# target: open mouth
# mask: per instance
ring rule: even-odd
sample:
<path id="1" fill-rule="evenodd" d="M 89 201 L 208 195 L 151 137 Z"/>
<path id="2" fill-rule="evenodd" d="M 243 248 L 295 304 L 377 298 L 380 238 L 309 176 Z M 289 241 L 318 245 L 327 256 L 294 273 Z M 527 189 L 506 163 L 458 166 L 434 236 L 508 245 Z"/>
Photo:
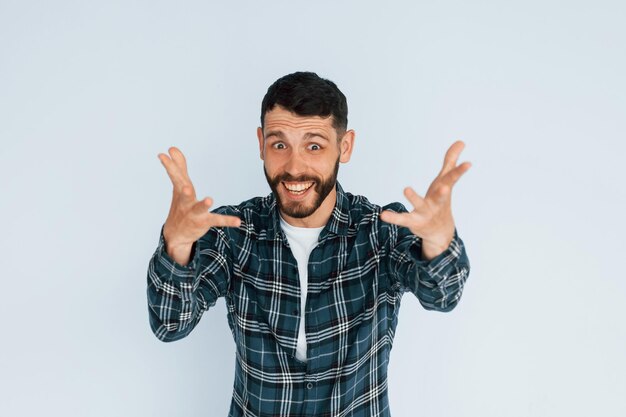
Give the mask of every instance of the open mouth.
<path id="1" fill-rule="evenodd" d="M 300 196 L 306 193 L 315 183 L 314 181 L 308 181 L 304 182 L 282 182 L 283 186 L 284 186 L 290 195 L 296 196 Z"/>

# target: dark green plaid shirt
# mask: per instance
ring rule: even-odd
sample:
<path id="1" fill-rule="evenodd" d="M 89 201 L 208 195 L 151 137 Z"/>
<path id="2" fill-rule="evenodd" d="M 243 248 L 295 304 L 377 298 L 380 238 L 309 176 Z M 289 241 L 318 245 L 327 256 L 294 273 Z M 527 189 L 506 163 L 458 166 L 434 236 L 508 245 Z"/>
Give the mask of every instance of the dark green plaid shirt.
<path id="1" fill-rule="evenodd" d="M 390 415 L 387 388 L 387 370 L 402 294 L 410 290 L 427 310 L 450 311 L 458 304 L 469 272 L 469 263 L 463 244 L 456 231 L 452 243 L 443 253 L 430 261 L 421 259 L 421 240 L 406 229 L 379 220 L 380 210 L 407 211 L 399 202 L 381 208 L 363 197 L 345 193 L 337 182 L 337 203 L 309 258 L 306 312 L 300 312 L 301 292 L 297 264 L 280 225 L 274 194 L 251 199 L 236 206 L 221 207 L 214 212 L 239 216 L 243 220 L 240 228 L 212 228 L 193 245 L 191 263 L 184 266 L 173 261 L 165 251 L 162 229 L 157 249 L 149 263 L 147 289 L 150 325 L 157 338 L 163 341 L 175 341 L 188 335 L 198 323 L 203 313 L 215 304 L 219 297 L 225 297 L 228 321 L 236 346 L 236 359 L 234 387 L 229 416 L 298 416 L 369 417 Z M 296 346 L 300 320 L 306 320 L 307 363 L 296 359 Z"/>

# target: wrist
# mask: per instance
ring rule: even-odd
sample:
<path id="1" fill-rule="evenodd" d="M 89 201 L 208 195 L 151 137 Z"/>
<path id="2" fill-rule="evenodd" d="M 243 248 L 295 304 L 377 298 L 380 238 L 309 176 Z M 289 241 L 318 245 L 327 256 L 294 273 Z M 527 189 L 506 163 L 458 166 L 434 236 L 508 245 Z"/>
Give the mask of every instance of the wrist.
<path id="1" fill-rule="evenodd" d="M 176 262 L 181 265 L 186 266 L 189 262 L 191 258 L 191 254 L 193 243 L 189 244 L 183 244 L 175 246 L 169 244 L 165 241 L 165 250 L 168 255 Z"/>
<path id="2" fill-rule="evenodd" d="M 192 243 L 176 241 L 169 233 L 169 231 L 166 226 L 163 229 L 164 248 L 167 254 L 176 262 L 182 265 L 185 265 L 189 262 L 192 248 L 193 246 L 193 241 Z"/>
<path id="3" fill-rule="evenodd" d="M 445 246 L 441 245 L 436 245 L 424 243 L 422 245 L 422 258 L 427 261 L 429 261 L 440 255 L 442 253 L 447 249 L 448 245 Z"/>
<path id="4" fill-rule="evenodd" d="M 452 234 L 443 239 L 422 239 L 422 248 L 421 250 L 423 260 L 429 261 L 433 259 L 443 253 L 450 245 L 454 237 L 454 234 Z"/>
<path id="5" fill-rule="evenodd" d="M 165 242 L 168 249 L 172 249 L 182 247 L 184 247 L 189 244 L 176 237 L 178 236 L 172 232 L 172 228 L 166 222 L 163 228 L 163 237 Z"/>

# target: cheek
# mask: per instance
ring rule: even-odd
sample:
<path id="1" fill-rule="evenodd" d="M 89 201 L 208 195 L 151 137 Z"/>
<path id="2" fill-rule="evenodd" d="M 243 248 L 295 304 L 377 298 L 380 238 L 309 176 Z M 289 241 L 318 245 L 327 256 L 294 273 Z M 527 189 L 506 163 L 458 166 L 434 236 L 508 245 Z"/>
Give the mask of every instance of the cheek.
<path id="1" fill-rule="evenodd" d="M 277 157 L 266 154 L 266 156 L 263 162 L 264 169 L 269 176 L 273 178 L 278 175 L 282 175 L 285 171 L 283 162 Z"/>
<path id="2" fill-rule="evenodd" d="M 338 154 L 333 156 L 335 157 L 331 158 L 326 158 L 322 161 L 324 162 L 320 161 L 319 162 L 316 166 L 319 172 L 324 174 L 325 178 L 331 176 L 334 172 Z"/>
<path id="3" fill-rule="evenodd" d="M 263 159 L 265 167 L 275 166 L 276 164 L 277 159 L 275 155 L 270 151 L 272 150 L 265 149 L 264 154 L 264 159 Z"/>

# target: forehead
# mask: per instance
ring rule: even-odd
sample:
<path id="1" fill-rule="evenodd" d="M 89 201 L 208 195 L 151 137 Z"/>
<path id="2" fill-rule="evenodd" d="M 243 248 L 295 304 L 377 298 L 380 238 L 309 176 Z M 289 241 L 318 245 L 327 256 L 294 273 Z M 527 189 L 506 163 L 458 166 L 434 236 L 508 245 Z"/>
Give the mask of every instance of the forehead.
<path id="1" fill-rule="evenodd" d="M 294 130 L 319 129 L 329 131 L 334 129 L 332 125 L 332 117 L 308 116 L 300 116 L 278 105 L 276 105 L 273 109 L 265 113 L 264 120 L 264 129 L 296 129 Z"/>

